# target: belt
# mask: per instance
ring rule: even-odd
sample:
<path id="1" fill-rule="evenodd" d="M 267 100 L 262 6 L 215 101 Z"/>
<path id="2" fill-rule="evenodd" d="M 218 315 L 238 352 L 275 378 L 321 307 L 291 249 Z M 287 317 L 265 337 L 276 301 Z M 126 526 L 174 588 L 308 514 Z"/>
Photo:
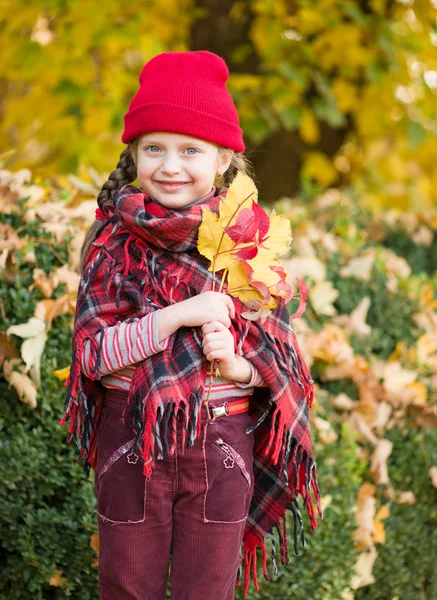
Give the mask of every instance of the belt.
<path id="1" fill-rule="evenodd" d="M 243 413 L 248 412 L 249 408 L 249 397 L 244 397 L 231 401 L 225 401 L 223 405 L 216 407 L 208 406 L 207 413 L 209 408 L 209 410 L 212 415 L 211 418 L 219 418 L 223 416 L 230 416 Z M 107 388 L 106 403 L 110 406 L 122 409 L 125 407 L 128 392 L 125 390 Z"/>
<path id="2" fill-rule="evenodd" d="M 222 406 L 216 407 L 211 407 L 210 409 L 213 416 L 212 418 L 218 418 L 224 416 L 229 416 L 243 413 L 248 412 L 249 408 L 249 399 L 239 399 L 233 401 L 225 402 Z"/>

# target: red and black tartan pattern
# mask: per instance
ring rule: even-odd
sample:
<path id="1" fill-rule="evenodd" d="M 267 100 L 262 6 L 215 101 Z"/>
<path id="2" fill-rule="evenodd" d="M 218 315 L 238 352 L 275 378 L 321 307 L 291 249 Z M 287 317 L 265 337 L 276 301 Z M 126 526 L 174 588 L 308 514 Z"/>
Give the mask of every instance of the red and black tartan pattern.
<path id="1" fill-rule="evenodd" d="M 228 189 L 223 188 L 202 203 L 178 210 L 167 209 L 132 185 L 126 185 L 115 195 L 113 202 L 100 207 L 105 218 L 90 249 L 79 285 L 73 333 L 71 370 L 66 383 L 68 387 L 65 414 L 60 424 L 70 421 L 67 442 L 73 438 L 80 447 L 80 459 L 84 457 L 86 474 L 96 464 L 97 452 L 95 437 L 105 390 L 99 380 L 101 349 L 97 341 L 99 332 L 120 321 L 137 319 L 150 312 L 212 289 L 212 273 L 208 271 L 209 261 L 197 252 L 197 233 L 201 220 L 203 206 L 218 213 L 220 200 Z M 277 308 L 262 322 L 246 320 L 240 314 L 247 308 L 240 300 L 232 297 L 237 313 L 231 324 L 237 351 L 252 362 L 267 384 L 266 388 L 256 388 L 251 400 L 250 411 L 255 420 L 254 470 L 255 488 L 244 537 L 244 593 L 246 597 L 251 570 L 257 590 L 256 567 L 256 547 L 262 547 L 264 572 L 267 579 L 265 537 L 271 537 L 272 557 L 276 573 L 275 528 L 279 533 L 281 562 L 288 562 L 285 512 L 292 509 L 294 520 L 294 550 L 297 555 L 297 536 L 299 527 L 303 547 L 305 540 L 297 496 L 301 493 L 313 533 L 317 525 L 311 492 L 312 487 L 319 516 L 323 518 L 309 426 L 309 413 L 313 400 L 313 382 L 301 354 L 287 308 L 280 298 Z M 134 450 L 143 457 L 145 477 L 151 475 L 155 461 L 174 453 L 176 441 L 176 417 L 181 409 L 185 416 L 183 448 L 189 448 L 200 433 L 200 409 L 210 364 L 203 354 L 199 328 L 181 327 L 171 336 L 167 349 L 140 362 L 134 373 L 123 418 L 128 419 L 135 435 Z M 78 356 L 86 338 L 97 346 L 97 364 L 92 379 L 80 372 Z M 216 290 L 220 282 L 220 274 L 216 274 Z"/>

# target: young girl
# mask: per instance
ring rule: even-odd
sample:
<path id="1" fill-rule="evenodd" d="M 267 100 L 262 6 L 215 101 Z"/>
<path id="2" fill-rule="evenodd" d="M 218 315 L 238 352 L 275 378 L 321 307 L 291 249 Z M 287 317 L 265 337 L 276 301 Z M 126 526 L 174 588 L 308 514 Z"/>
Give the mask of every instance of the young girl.
<path id="1" fill-rule="evenodd" d="M 238 171 L 245 172 L 244 147 L 238 116 L 226 84 L 229 74 L 225 61 L 211 52 L 165 52 L 146 63 L 139 77 L 140 86 L 127 111 L 122 141 L 128 145 L 97 199 L 96 219 L 85 239 L 73 335 L 73 352 L 65 414 L 60 424 L 70 421 L 68 442 L 74 436 L 86 461 L 86 472 L 94 468 L 100 540 L 99 583 L 101 600 L 165 600 L 169 567 L 173 600 L 232 600 L 239 580 L 242 545 L 244 552 L 244 593 L 246 597 L 251 570 L 257 590 L 256 548 L 262 548 L 264 576 L 268 579 L 265 538 L 270 537 L 273 566 L 277 574 L 275 528 L 279 534 L 281 562 L 288 562 L 285 511 L 291 509 L 294 519 L 294 550 L 296 554 L 299 525 L 302 545 L 306 546 L 297 495 L 302 494 L 313 532 L 317 525 L 311 493 L 312 486 L 320 518 L 322 514 L 308 420 L 313 398 L 313 383 L 300 352 L 284 301 L 278 300 L 278 306 L 262 324 L 240 316 L 247 309 L 239 299 L 213 290 L 209 261 L 197 252 L 197 235 L 203 206 L 218 213 L 220 202 Z M 206 406 L 211 361 L 216 361 L 221 376 L 213 378 L 209 402 Z M 224 187 L 216 187 L 217 178 L 223 178 Z M 138 178 L 140 188 L 129 185 Z M 219 285 L 222 273 L 214 275 Z"/>

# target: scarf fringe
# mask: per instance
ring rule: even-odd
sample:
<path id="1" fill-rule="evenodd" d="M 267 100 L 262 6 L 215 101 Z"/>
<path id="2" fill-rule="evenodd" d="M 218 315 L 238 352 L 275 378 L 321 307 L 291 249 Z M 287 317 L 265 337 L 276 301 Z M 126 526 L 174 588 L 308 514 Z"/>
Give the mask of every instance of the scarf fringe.
<path id="1" fill-rule="evenodd" d="M 160 460 L 175 454 L 177 439 L 177 428 L 178 416 L 182 411 L 183 423 L 178 451 L 182 454 L 193 445 L 196 439 L 201 434 L 201 407 L 203 395 L 203 386 L 185 398 L 163 402 L 158 406 L 152 401 L 153 390 L 145 399 L 140 401 L 130 392 L 122 416 L 123 422 L 128 414 L 135 431 L 135 438 L 132 450 L 141 456 L 144 461 L 143 474 L 150 479 L 156 459 Z"/>
<path id="2" fill-rule="evenodd" d="M 309 517 L 312 534 L 316 531 L 317 523 L 313 502 L 310 491 L 313 490 L 319 517 L 323 520 L 323 514 L 320 503 L 320 495 L 317 477 L 315 461 L 310 459 L 301 446 L 298 449 L 294 448 L 295 460 L 291 459 L 293 474 L 292 488 L 295 492 L 293 501 L 284 507 L 281 515 L 277 517 L 271 529 L 262 536 L 256 528 L 249 532 L 243 542 L 243 565 L 244 599 L 247 595 L 251 578 L 252 578 L 256 591 L 260 590 L 257 575 L 257 548 L 260 547 L 262 552 L 262 568 L 265 581 L 271 581 L 267 566 L 267 558 L 266 537 L 271 540 L 271 559 L 274 575 L 278 576 L 277 557 L 277 542 L 274 530 L 276 530 L 279 541 L 279 556 L 282 566 L 290 563 L 287 534 L 287 522 L 286 511 L 291 510 L 293 517 L 293 549 L 295 555 L 299 555 L 299 536 L 302 548 L 306 548 L 307 543 L 305 538 L 304 525 L 301 513 L 297 493 L 301 494 L 303 498 L 303 504 Z M 240 568 L 236 580 L 236 585 L 240 586 Z"/>
<path id="3" fill-rule="evenodd" d="M 96 429 L 101 415 L 101 409 L 102 403 L 97 392 L 93 395 L 90 392 L 93 380 L 87 385 L 81 372 L 79 361 L 80 348 L 76 348 L 72 356 L 72 362 L 69 375 L 63 385 L 68 387 L 67 398 L 67 402 L 63 418 L 57 423 L 62 426 L 69 421 L 69 425 L 66 442 L 69 443 L 73 438 L 79 450 L 78 464 L 85 458 L 84 470 L 87 478 L 91 469 L 96 467 L 97 457 Z"/>

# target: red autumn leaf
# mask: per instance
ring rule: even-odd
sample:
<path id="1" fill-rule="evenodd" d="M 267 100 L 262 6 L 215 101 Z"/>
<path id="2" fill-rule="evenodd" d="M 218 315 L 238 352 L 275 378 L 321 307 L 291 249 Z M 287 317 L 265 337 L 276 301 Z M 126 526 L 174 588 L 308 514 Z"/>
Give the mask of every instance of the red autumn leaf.
<path id="1" fill-rule="evenodd" d="M 263 299 L 264 303 L 268 304 L 271 298 L 271 294 L 268 286 L 263 282 L 262 281 L 250 280 L 250 285 L 255 289 L 256 289 Z"/>
<path id="2" fill-rule="evenodd" d="M 256 216 L 258 221 L 259 241 L 262 242 L 264 237 L 268 231 L 270 226 L 269 216 L 267 214 L 264 209 L 255 202 L 252 203 L 252 209 Z"/>
<path id="3" fill-rule="evenodd" d="M 236 252 L 235 251 L 235 256 L 240 260 L 249 260 L 255 258 L 258 253 L 258 247 L 255 245 L 251 246 L 249 246 L 241 248 L 241 249 Z"/>
<path id="4" fill-rule="evenodd" d="M 284 298 L 286 303 L 290 301 L 292 297 L 292 291 L 291 286 L 287 283 L 286 279 L 287 275 L 282 265 L 278 266 L 272 266 L 271 264 L 270 269 L 279 274 L 280 278 L 278 282 L 275 287 L 278 292 L 285 290 L 287 292 Z"/>
<path id="5" fill-rule="evenodd" d="M 257 231 L 258 231 L 259 225 L 258 219 L 254 211 L 248 208 L 244 208 L 240 212 L 237 218 L 235 225 L 226 228 L 225 231 L 232 240 L 236 243 L 245 243 L 253 241 Z"/>
<path id="6" fill-rule="evenodd" d="M 292 319 L 299 318 L 305 311 L 307 303 L 307 298 L 308 292 L 306 284 L 302 281 L 301 281 L 296 277 L 298 284 L 300 292 L 300 301 L 299 306 L 295 313 L 290 317 Z"/>
<path id="7" fill-rule="evenodd" d="M 292 296 L 292 290 L 290 285 L 285 281 L 282 280 L 277 283 L 275 287 L 276 287 L 277 292 L 286 291 L 286 295 L 284 297 L 285 302 L 287 303 L 291 300 Z"/>

